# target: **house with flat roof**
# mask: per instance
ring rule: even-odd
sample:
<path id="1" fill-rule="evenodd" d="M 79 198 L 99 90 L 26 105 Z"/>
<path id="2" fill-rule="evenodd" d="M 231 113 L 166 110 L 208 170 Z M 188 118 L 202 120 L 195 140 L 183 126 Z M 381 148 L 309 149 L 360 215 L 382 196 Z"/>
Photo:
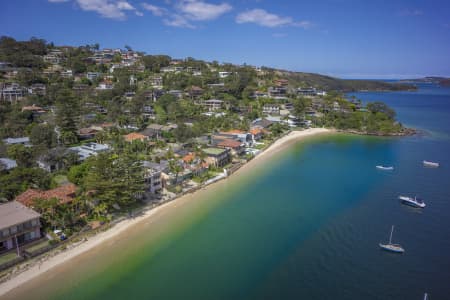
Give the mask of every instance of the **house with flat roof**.
<path id="1" fill-rule="evenodd" d="M 9 170 L 17 167 L 17 162 L 14 160 L 7 158 L 0 158 L 0 171 L 5 170 Z"/>
<path id="2" fill-rule="evenodd" d="M 14 145 L 21 144 L 25 146 L 31 146 L 29 137 L 21 137 L 19 138 L 9 138 L 3 139 L 3 142 L 7 145 Z"/>
<path id="3" fill-rule="evenodd" d="M 165 185 L 162 174 L 168 172 L 169 167 L 167 161 L 163 161 L 159 163 L 152 162 L 148 161 L 142 161 L 142 165 L 144 169 L 144 181 L 147 186 L 147 190 L 152 194 L 160 194 L 162 191 Z"/>
<path id="4" fill-rule="evenodd" d="M 0 252 L 11 250 L 23 244 L 41 237 L 40 229 L 41 225 L 39 220 L 40 214 L 33 210 L 16 201 L 11 201 L 0 205 Z"/>
<path id="5" fill-rule="evenodd" d="M 68 148 L 70 152 L 71 151 L 77 154 L 79 158 L 79 160 L 83 161 L 84 160 L 91 156 L 96 155 L 101 152 L 106 151 L 110 149 L 109 145 L 96 143 L 90 142 L 92 143 L 88 143 L 81 146 L 79 146 Z"/>
<path id="6" fill-rule="evenodd" d="M 208 156 L 204 159 L 209 165 L 213 165 L 217 167 L 221 167 L 227 164 L 231 161 L 230 150 L 230 149 L 215 148 L 211 147 L 212 148 L 206 148 L 201 150 Z"/>

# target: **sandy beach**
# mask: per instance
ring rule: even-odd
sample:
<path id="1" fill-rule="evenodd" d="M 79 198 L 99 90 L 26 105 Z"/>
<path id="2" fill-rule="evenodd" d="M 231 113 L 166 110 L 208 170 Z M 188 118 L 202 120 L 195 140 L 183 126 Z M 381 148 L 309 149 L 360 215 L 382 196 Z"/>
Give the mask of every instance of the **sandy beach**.
<path id="1" fill-rule="evenodd" d="M 144 222 L 157 222 L 161 219 L 170 217 L 170 212 L 178 209 L 185 204 L 195 202 L 195 199 L 202 193 L 206 193 L 218 185 L 225 184 L 231 179 L 246 173 L 262 161 L 262 158 L 268 158 L 288 147 L 292 144 L 308 137 L 332 132 L 331 130 L 323 128 L 314 128 L 301 131 L 293 131 L 275 142 L 267 149 L 261 153 L 254 159 L 242 167 L 227 179 L 214 183 L 209 186 L 190 194 L 187 194 L 167 203 L 146 212 L 134 218 L 125 220 L 115 225 L 111 228 L 94 236 L 90 237 L 87 241 L 81 243 L 77 246 L 60 253 L 39 264 L 37 264 L 0 285 L 0 298 L 10 292 L 14 293 L 14 290 L 24 284 L 41 277 L 49 276 L 56 267 L 63 268 L 65 264 L 70 265 L 71 261 L 83 259 L 83 256 L 91 253 L 98 254 L 98 249 L 102 246 L 113 244 L 115 239 L 119 238 L 124 235 L 129 231 L 135 231 L 140 229 L 139 223 Z"/>

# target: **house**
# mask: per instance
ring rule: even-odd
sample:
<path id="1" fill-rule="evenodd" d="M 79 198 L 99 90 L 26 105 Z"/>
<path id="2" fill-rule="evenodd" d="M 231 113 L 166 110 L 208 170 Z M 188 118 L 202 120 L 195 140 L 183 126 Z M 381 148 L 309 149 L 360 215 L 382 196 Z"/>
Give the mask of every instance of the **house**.
<path id="1" fill-rule="evenodd" d="M 124 95 L 127 100 L 132 100 L 136 94 L 136 93 L 132 91 L 128 91 L 127 93 L 126 91 Z"/>
<path id="2" fill-rule="evenodd" d="M 45 96 L 46 94 L 46 88 L 45 84 L 39 83 L 34 83 L 36 84 L 32 84 L 28 89 L 28 93 L 34 95 Z"/>
<path id="3" fill-rule="evenodd" d="M 87 72 L 86 74 L 86 78 L 90 80 L 91 81 L 93 81 L 101 76 L 101 73 L 95 72 Z"/>
<path id="4" fill-rule="evenodd" d="M 216 144 L 216 147 L 220 148 L 229 149 L 231 154 L 231 155 L 238 156 L 242 154 L 245 150 L 245 144 L 239 141 L 231 139 L 223 139 Z"/>
<path id="5" fill-rule="evenodd" d="M 161 87 L 162 89 L 163 85 L 163 78 L 161 77 L 153 77 L 151 80 L 151 85 L 154 87 Z"/>
<path id="6" fill-rule="evenodd" d="M 17 162 L 14 160 L 7 158 L 0 158 L 0 171 L 5 170 L 10 170 L 17 167 Z"/>
<path id="7" fill-rule="evenodd" d="M 88 128 L 82 128 L 78 130 L 78 135 L 80 139 L 90 139 L 95 137 L 95 136 L 100 130 L 90 127 Z"/>
<path id="8" fill-rule="evenodd" d="M 209 166 L 207 162 L 202 161 L 202 159 L 198 158 L 195 153 L 189 152 L 189 153 L 185 155 L 182 159 L 184 166 L 185 169 L 189 169 L 194 176 L 199 176 L 208 170 Z"/>
<path id="9" fill-rule="evenodd" d="M 225 139 L 231 139 L 244 143 L 249 146 L 253 145 L 253 139 L 251 134 L 250 133 L 239 130 L 229 130 L 231 131 L 223 132 L 218 132 L 220 133 L 214 135 L 212 140 Z"/>
<path id="10" fill-rule="evenodd" d="M 254 128 L 250 130 L 251 135 L 252 134 L 254 141 L 258 141 L 258 140 L 262 139 L 265 133 L 265 131 L 263 129 L 259 128 Z"/>
<path id="11" fill-rule="evenodd" d="M 279 115 L 280 113 L 280 106 L 277 104 L 265 104 L 263 107 L 263 112 L 264 114 L 273 115 Z"/>
<path id="12" fill-rule="evenodd" d="M 141 132 L 141 134 L 146 136 L 150 138 L 156 138 L 158 139 L 162 134 L 162 128 L 165 126 L 158 124 L 149 124 L 146 129 Z"/>
<path id="13" fill-rule="evenodd" d="M 32 208 L 35 204 L 36 199 L 45 200 L 49 200 L 54 198 L 58 199 L 58 204 L 64 204 L 71 203 L 74 199 L 76 195 L 76 190 L 77 188 L 75 184 L 69 183 L 50 190 L 45 191 L 34 189 L 29 189 L 24 192 L 16 197 L 15 200 L 25 206 Z"/>
<path id="14" fill-rule="evenodd" d="M 225 78 L 233 74 L 231 73 L 233 72 L 221 71 L 219 72 L 217 73 L 219 73 L 219 77 L 221 78 Z"/>
<path id="15" fill-rule="evenodd" d="M 221 100 L 213 99 L 209 99 L 211 100 L 206 100 L 202 102 L 202 106 L 206 107 L 208 110 L 209 111 L 213 111 L 221 109 L 223 106 L 223 101 Z"/>
<path id="16" fill-rule="evenodd" d="M 274 84 L 279 87 L 288 86 L 289 82 L 287 79 L 278 79 L 274 81 Z"/>
<path id="17" fill-rule="evenodd" d="M 203 93 L 203 89 L 197 86 L 191 86 L 190 88 L 186 89 L 187 92 L 192 99 L 200 97 Z"/>
<path id="18" fill-rule="evenodd" d="M 113 85 L 111 81 L 107 80 L 100 82 L 97 88 L 96 86 L 96 90 L 109 90 L 113 89 Z"/>
<path id="19" fill-rule="evenodd" d="M 60 72 L 61 77 L 66 78 L 72 78 L 73 76 L 73 71 L 69 69 L 65 70 Z"/>
<path id="20" fill-rule="evenodd" d="M 22 137 L 18 138 L 9 138 L 3 139 L 3 142 L 7 145 L 14 145 L 21 144 L 25 146 L 31 146 L 29 137 Z"/>
<path id="21" fill-rule="evenodd" d="M 315 88 L 311 87 L 307 88 L 298 88 L 297 90 L 297 94 L 301 96 L 316 96 L 317 94 L 317 90 Z"/>
<path id="22" fill-rule="evenodd" d="M 5 85 L 0 91 L 0 100 L 12 102 L 15 102 L 21 100 L 25 97 L 27 93 L 27 89 L 23 87 L 16 83 L 12 83 L 12 84 Z"/>
<path id="23" fill-rule="evenodd" d="M 147 140 L 148 140 L 148 136 L 146 136 L 142 134 L 133 132 L 134 133 L 130 133 L 124 136 L 125 141 L 129 142 L 133 142 L 134 141 L 139 140 L 143 142 Z"/>
<path id="24" fill-rule="evenodd" d="M 168 163 L 156 163 L 148 161 L 143 161 L 142 163 L 144 170 L 144 181 L 147 186 L 147 190 L 152 194 L 160 194 L 164 187 L 165 186 L 164 181 L 162 174 L 168 172 Z"/>
<path id="25" fill-rule="evenodd" d="M 277 86 L 275 87 L 269 87 L 268 91 L 268 95 L 269 97 L 281 99 L 282 98 L 286 98 L 287 92 L 287 88 L 282 86 Z"/>
<path id="26" fill-rule="evenodd" d="M 44 154 L 39 157 L 36 162 L 37 162 L 38 167 L 47 171 L 48 172 L 52 172 L 57 171 L 63 168 L 64 166 L 64 159 L 68 153 L 67 149 L 66 149 L 62 147 L 57 147 L 59 148 L 55 148 L 51 149 Z"/>
<path id="27" fill-rule="evenodd" d="M 37 116 L 42 114 L 46 112 L 42 107 L 37 106 L 34 104 L 30 106 L 26 106 L 22 107 L 22 112 L 27 111 L 28 111 L 32 112 L 34 116 Z"/>
<path id="28" fill-rule="evenodd" d="M 182 99 L 184 94 L 183 91 L 179 90 L 172 90 L 168 91 L 168 94 L 170 94 L 177 98 L 178 99 Z"/>
<path id="29" fill-rule="evenodd" d="M 205 160 L 209 165 L 213 165 L 217 167 L 222 167 L 229 163 L 231 161 L 230 150 L 231 149 L 223 148 L 216 148 L 210 147 L 212 148 L 208 148 L 202 149 L 203 153 L 207 156 Z"/>
<path id="30" fill-rule="evenodd" d="M 0 205 L 0 252 L 8 251 L 33 240 L 38 239 L 41 237 L 40 229 L 41 225 L 39 220 L 40 214 L 33 210 L 16 201 L 12 201 Z"/>
<path id="31" fill-rule="evenodd" d="M 270 127 L 273 123 L 267 119 L 261 118 L 263 119 L 259 118 L 252 121 L 251 128 L 257 128 L 266 129 Z"/>
<path id="32" fill-rule="evenodd" d="M 260 91 L 257 91 L 253 92 L 253 93 L 251 97 L 254 98 L 258 99 L 261 98 L 267 98 L 268 96 L 268 94 L 264 92 Z"/>
<path id="33" fill-rule="evenodd" d="M 86 159 L 91 156 L 96 155 L 101 152 L 109 150 L 110 148 L 108 145 L 104 144 L 95 143 L 91 142 L 83 145 L 69 148 L 69 151 L 71 151 L 78 155 L 80 161 L 81 160 L 82 161 Z"/>

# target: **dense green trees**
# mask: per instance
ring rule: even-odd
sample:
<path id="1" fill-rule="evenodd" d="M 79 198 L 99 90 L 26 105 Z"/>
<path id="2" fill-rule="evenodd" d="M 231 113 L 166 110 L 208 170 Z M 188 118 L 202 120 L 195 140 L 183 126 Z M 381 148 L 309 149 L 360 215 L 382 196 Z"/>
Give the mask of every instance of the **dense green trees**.
<path id="1" fill-rule="evenodd" d="M 38 146 L 42 146 L 46 148 L 47 149 L 49 149 L 56 146 L 57 144 L 57 139 L 55 131 L 53 127 L 47 124 L 39 124 L 32 127 L 30 134 L 30 141 L 33 145 Z"/>
<path id="2" fill-rule="evenodd" d="M 159 72 L 162 67 L 166 67 L 170 65 L 171 57 L 166 55 L 147 55 L 142 58 L 144 64 L 146 68 L 152 72 Z"/>
<path id="3" fill-rule="evenodd" d="M 79 101 L 73 94 L 71 90 L 66 89 L 62 89 L 58 92 L 56 100 L 57 114 L 56 122 L 59 127 L 60 133 L 60 140 L 63 144 L 68 145 L 78 142 L 77 131 L 77 123 L 79 115 L 80 109 L 80 105 Z"/>
<path id="4" fill-rule="evenodd" d="M 119 156 L 111 153 L 104 153 L 92 158 L 89 162 L 89 171 L 84 179 L 83 188 L 87 192 L 88 198 L 95 202 L 101 203 L 106 209 L 110 209 L 115 205 L 126 206 L 135 203 L 144 190 L 144 175 L 141 163 L 129 155 L 123 154 Z"/>
<path id="5" fill-rule="evenodd" d="M 8 172 L 0 172 L 0 199 L 4 198 L 10 200 L 11 200 L 20 193 L 24 191 L 28 188 L 32 188 L 49 189 L 51 181 L 49 174 L 45 171 L 41 169 L 37 168 L 22 167 L 18 167 L 13 169 Z"/>
<path id="6" fill-rule="evenodd" d="M 45 40 L 34 38 L 32 38 L 28 41 L 17 41 L 10 37 L 2 36 L 0 39 L 0 61 L 5 61 L 11 63 L 15 67 L 21 67 L 41 69 L 45 66 L 45 64 L 41 56 L 47 54 L 47 44 Z"/>

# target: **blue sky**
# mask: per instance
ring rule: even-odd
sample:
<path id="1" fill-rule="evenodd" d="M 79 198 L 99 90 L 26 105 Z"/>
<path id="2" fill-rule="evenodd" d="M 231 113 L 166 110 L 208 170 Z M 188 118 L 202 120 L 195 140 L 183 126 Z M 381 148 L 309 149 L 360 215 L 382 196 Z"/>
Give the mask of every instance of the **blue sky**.
<path id="1" fill-rule="evenodd" d="M 98 42 L 103 47 L 112 48 L 128 46 L 152 54 L 168 54 L 175 58 L 192 57 L 208 60 L 269 66 L 299 71 L 313 72 L 348 78 L 397 78 L 430 75 L 450 76 L 450 0 L 393 0 L 389 1 L 341 0 L 290 1 L 248 0 L 81 0 L 3 0 L 0 11 L 0 35 L 8 35 L 20 40 L 28 39 L 33 36 L 45 39 L 59 45 L 84 45 Z"/>

